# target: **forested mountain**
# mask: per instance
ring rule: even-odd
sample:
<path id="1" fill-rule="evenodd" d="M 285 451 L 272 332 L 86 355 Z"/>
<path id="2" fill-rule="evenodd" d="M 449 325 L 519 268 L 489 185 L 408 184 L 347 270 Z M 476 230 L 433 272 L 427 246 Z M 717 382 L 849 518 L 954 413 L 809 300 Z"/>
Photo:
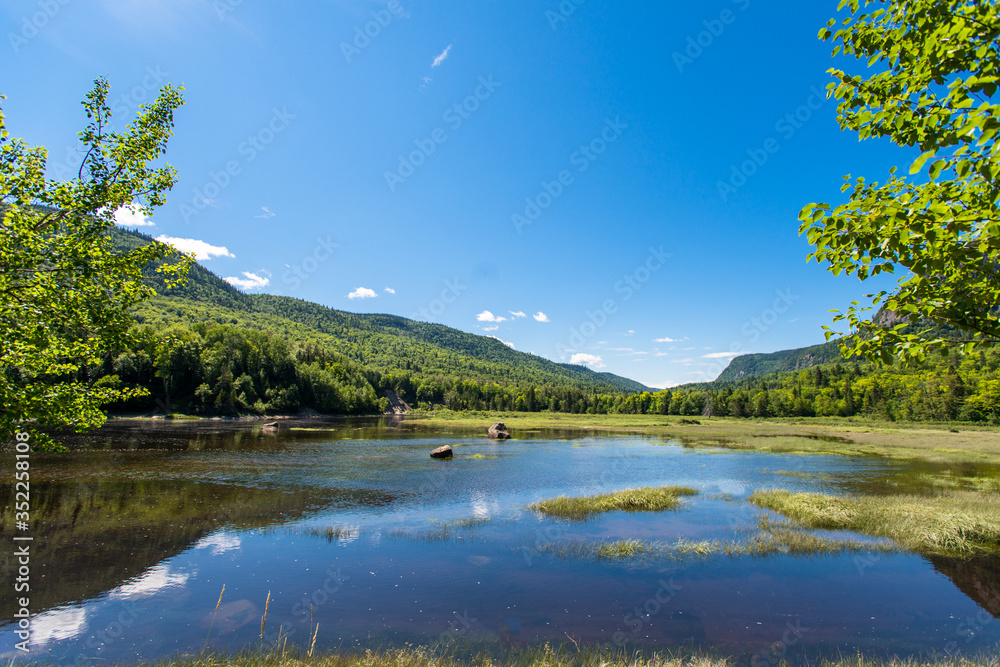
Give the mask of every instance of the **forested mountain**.
<path id="1" fill-rule="evenodd" d="M 386 391 L 394 391 L 411 405 L 504 411 L 649 414 L 756 418 L 810 416 L 863 416 L 894 420 L 1000 421 L 1000 347 L 972 357 L 935 358 L 918 368 L 879 367 L 842 360 L 836 342 L 806 348 L 736 358 L 716 382 L 655 391 L 627 379 L 518 352 L 495 339 L 394 316 L 353 314 L 292 298 L 242 293 L 204 268 L 194 264 L 186 286 L 162 293 L 134 310 L 137 325 L 134 344 L 88 370 L 90 382 L 149 389 L 150 396 L 110 408 L 121 410 L 161 410 L 211 414 L 292 412 L 306 408 L 333 414 L 369 414 L 387 409 Z M 118 245 L 149 242 L 142 234 L 115 230 Z"/>
<path id="2" fill-rule="evenodd" d="M 749 354 L 735 357 L 717 379 L 717 382 L 732 382 L 747 378 L 758 377 L 778 372 L 799 370 L 837 361 L 842 359 L 837 340 L 818 345 L 769 353 Z"/>
<path id="3" fill-rule="evenodd" d="M 286 411 L 308 406 L 325 412 L 364 413 L 385 407 L 379 396 L 389 388 L 412 404 L 444 404 L 457 409 L 587 409 L 599 394 L 610 408 L 624 399 L 623 394 L 650 391 L 643 384 L 608 373 L 597 373 L 585 367 L 558 363 L 511 349 L 496 339 L 390 315 L 351 314 L 289 297 L 243 293 L 195 263 L 185 286 L 168 290 L 151 269 L 145 274 L 160 294 L 134 310 L 139 334 L 135 346 L 93 372 L 104 381 L 148 388 L 153 396 L 119 408 L 149 408 L 151 401 L 197 411 Z M 119 248 L 148 242 L 152 239 L 142 234 L 117 229 L 112 233 Z"/>

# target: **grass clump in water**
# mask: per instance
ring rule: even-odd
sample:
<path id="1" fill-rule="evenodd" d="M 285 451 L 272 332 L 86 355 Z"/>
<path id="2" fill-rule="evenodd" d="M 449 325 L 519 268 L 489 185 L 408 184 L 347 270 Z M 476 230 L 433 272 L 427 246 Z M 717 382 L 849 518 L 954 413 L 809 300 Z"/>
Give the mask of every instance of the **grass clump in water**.
<path id="1" fill-rule="evenodd" d="M 1000 552 L 1000 494 L 963 491 L 947 491 L 935 496 L 898 495 L 841 497 L 812 493 L 793 493 L 785 491 L 757 491 L 747 500 L 761 507 L 785 515 L 804 527 L 818 529 L 848 530 L 871 536 L 889 538 L 911 551 L 924 554 L 968 556 L 978 554 Z"/>
<path id="2" fill-rule="evenodd" d="M 594 557 L 603 560 L 614 560 L 629 559 L 644 555 L 649 555 L 655 553 L 655 549 L 640 540 L 632 539 L 602 543 L 594 549 Z"/>
<path id="3" fill-rule="evenodd" d="M 680 503 L 681 496 L 697 496 L 698 491 L 688 487 L 647 487 L 588 497 L 567 497 L 563 496 L 533 504 L 529 508 L 551 516 L 574 520 L 585 520 L 596 514 L 614 511 L 660 511 L 676 509 Z"/>
<path id="4" fill-rule="evenodd" d="M 361 530 L 360 526 L 350 526 L 335 525 L 320 529 L 312 529 L 307 532 L 312 535 L 325 538 L 328 542 L 335 542 L 343 540 L 352 540 L 356 539 L 360 536 Z"/>
<path id="5" fill-rule="evenodd" d="M 563 543 L 550 543 L 538 547 L 537 551 L 541 553 L 547 553 L 563 560 L 585 560 L 618 561 L 633 560 L 646 557 L 659 557 L 665 553 L 665 548 L 662 544 L 635 539 L 608 541 L 574 541 Z"/>

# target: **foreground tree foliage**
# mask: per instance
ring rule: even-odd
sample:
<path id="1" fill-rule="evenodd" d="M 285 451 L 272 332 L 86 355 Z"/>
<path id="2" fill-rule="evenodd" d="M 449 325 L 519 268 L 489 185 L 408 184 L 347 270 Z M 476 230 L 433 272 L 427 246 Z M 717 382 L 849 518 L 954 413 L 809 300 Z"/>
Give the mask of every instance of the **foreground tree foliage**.
<path id="1" fill-rule="evenodd" d="M 172 132 L 174 111 L 182 104 L 181 89 L 167 85 L 153 104 L 142 107 L 133 123 L 120 133 L 109 130 L 108 81 L 99 78 L 83 103 L 89 122 L 80 137 L 84 153 L 77 178 L 64 183 L 46 179 L 47 150 L 10 137 L 0 113 L 0 380 L 0 439 L 8 439 L 17 429 L 34 431 L 33 444 L 42 448 L 55 446 L 51 438 L 41 431 L 68 427 L 80 432 L 103 424 L 102 404 L 130 399 L 143 391 L 136 387 L 115 387 L 92 382 L 85 370 L 109 351 L 132 345 L 130 308 L 156 292 L 141 280 L 143 267 L 178 253 L 168 245 L 154 243 L 126 252 L 115 252 L 107 231 L 114 226 L 114 211 L 130 205 L 148 214 L 164 202 L 164 195 L 175 183 L 175 171 L 168 165 L 154 167 L 149 164 L 162 156 Z M 171 282 L 182 278 L 187 265 L 184 257 L 178 262 L 160 265 L 159 271 Z"/>
<path id="2" fill-rule="evenodd" d="M 931 352 L 947 354 L 958 345 L 965 353 L 1000 341 L 1000 146 L 997 142 L 1000 112 L 996 97 L 1000 67 L 1000 6 L 983 0 L 843 0 L 851 12 L 838 29 L 835 19 L 818 36 L 835 43 L 834 55 L 844 54 L 864 61 L 870 70 L 867 78 L 833 69 L 832 95 L 839 100 L 838 120 L 842 128 L 856 131 L 860 139 L 886 138 L 899 146 L 921 151 L 904 177 L 893 168 L 884 184 L 846 176 L 843 191 L 850 191 L 850 201 L 833 209 L 829 204 L 810 204 L 800 213 L 801 229 L 815 249 L 810 258 L 827 263 L 834 274 L 853 274 L 863 281 L 886 272 L 899 276 L 895 289 L 869 294 L 873 305 L 865 307 L 855 302 L 833 322 L 847 321 L 852 332 L 842 345 L 844 356 L 861 355 L 872 361 L 920 362 Z M 892 316 L 871 319 L 873 308 L 882 308 Z M 919 331 L 903 331 L 908 324 L 920 324 Z M 843 335 L 828 328 L 827 338 Z M 959 331 L 959 340 L 943 332 Z"/>

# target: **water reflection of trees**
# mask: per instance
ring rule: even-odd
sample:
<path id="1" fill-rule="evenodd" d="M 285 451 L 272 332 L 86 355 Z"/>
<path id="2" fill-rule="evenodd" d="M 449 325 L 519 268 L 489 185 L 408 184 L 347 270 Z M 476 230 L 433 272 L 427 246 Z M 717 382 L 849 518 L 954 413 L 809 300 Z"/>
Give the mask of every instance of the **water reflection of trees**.
<path id="1" fill-rule="evenodd" d="M 96 481 L 31 483 L 32 514 L 30 534 L 33 538 L 31 564 L 31 606 L 34 612 L 100 595 L 188 548 L 207 535 L 223 527 L 245 528 L 262 527 L 297 518 L 325 506 L 352 507 L 390 504 L 394 499 L 386 493 L 357 490 L 323 489 L 250 488 L 226 484 L 168 481 Z M 0 488 L 0 534 L 6 543 L 14 535 L 13 486 L 5 485 Z M 12 581 L 16 565 L 7 553 L 0 556 L 0 580 Z M 11 620 L 15 612 L 13 596 L 0 596 L 0 622 Z"/>
<path id="2" fill-rule="evenodd" d="M 996 555 L 965 560 L 956 558 L 932 557 L 930 559 L 936 570 L 948 577 L 958 588 L 994 617 L 1000 619 L 1000 556 Z"/>

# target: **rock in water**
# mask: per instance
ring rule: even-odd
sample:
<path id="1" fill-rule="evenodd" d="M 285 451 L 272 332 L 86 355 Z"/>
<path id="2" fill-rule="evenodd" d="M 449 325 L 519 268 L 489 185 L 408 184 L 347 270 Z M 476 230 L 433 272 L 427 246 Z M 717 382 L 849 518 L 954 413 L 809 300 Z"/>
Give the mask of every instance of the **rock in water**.
<path id="1" fill-rule="evenodd" d="M 497 422 L 488 428 L 488 436 L 492 439 L 504 440 L 512 438 L 506 426 L 501 422 Z"/>
<path id="2" fill-rule="evenodd" d="M 453 457 L 453 450 L 451 446 L 446 445 L 432 451 L 430 455 L 433 458 L 444 459 Z"/>

